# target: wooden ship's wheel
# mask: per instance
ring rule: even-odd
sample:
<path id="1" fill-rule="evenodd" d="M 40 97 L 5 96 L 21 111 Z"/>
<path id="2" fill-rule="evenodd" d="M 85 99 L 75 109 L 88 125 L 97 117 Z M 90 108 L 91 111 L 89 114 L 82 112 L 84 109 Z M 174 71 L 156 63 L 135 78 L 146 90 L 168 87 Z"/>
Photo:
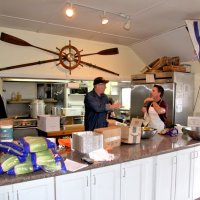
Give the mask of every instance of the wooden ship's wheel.
<path id="1" fill-rule="evenodd" d="M 70 71 L 70 75 L 71 74 L 71 70 L 72 70 L 79 66 L 80 64 L 81 66 L 81 57 L 80 52 L 82 51 L 80 51 L 75 47 L 71 45 L 71 41 L 69 41 L 69 45 L 64 46 L 62 49 L 60 49 L 56 48 L 60 51 L 59 54 L 59 61 L 60 61 L 57 65 L 61 64 L 62 66 Z"/>

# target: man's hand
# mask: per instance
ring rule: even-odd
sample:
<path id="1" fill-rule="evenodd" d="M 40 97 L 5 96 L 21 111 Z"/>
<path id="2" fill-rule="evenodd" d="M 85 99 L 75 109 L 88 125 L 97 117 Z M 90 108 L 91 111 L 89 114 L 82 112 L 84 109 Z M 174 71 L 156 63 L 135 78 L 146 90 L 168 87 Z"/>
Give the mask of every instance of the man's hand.
<path id="1" fill-rule="evenodd" d="M 144 102 L 145 103 L 149 102 L 153 102 L 154 100 L 154 98 L 150 97 L 149 97 L 145 99 Z"/>
<path id="2" fill-rule="evenodd" d="M 115 103 L 109 106 L 111 107 L 109 108 L 114 109 L 119 108 L 123 105 L 120 103 Z"/>

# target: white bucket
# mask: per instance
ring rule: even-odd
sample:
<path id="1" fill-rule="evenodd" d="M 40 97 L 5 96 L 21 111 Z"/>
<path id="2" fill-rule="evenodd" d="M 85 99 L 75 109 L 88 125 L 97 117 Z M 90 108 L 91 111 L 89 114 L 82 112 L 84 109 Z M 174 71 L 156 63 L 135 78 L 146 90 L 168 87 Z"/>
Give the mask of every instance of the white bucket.
<path id="1" fill-rule="evenodd" d="M 31 113 L 30 111 L 31 118 L 37 118 L 38 115 L 44 115 L 45 113 L 45 106 L 46 106 L 43 100 L 33 100 L 30 106 Z"/>
<path id="2" fill-rule="evenodd" d="M 13 141 L 13 126 L 11 125 L 1 125 L 0 128 L 0 141 L 3 142 L 9 142 Z"/>

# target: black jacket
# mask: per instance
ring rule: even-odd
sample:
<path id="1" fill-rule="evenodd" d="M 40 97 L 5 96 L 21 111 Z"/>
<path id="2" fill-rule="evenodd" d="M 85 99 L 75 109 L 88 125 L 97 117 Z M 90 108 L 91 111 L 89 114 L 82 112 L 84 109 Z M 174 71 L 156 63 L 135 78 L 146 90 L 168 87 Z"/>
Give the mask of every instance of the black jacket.
<path id="1" fill-rule="evenodd" d="M 103 94 L 100 96 L 98 96 L 96 92 L 93 89 L 92 91 L 86 94 L 84 102 L 85 104 L 85 121 L 84 119 L 85 126 L 85 130 L 88 131 L 92 131 L 97 128 L 107 127 L 108 125 L 107 118 L 107 114 L 108 110 L 106 108 L 106 104 L 108 104 L 108 99 L 107 95 Z"/>
<path id="2" fill-rule="evenodd" d="M 4 103 L 0 94 L 0 118 L 7 118 L 6 109 L 5 111 Z"/>

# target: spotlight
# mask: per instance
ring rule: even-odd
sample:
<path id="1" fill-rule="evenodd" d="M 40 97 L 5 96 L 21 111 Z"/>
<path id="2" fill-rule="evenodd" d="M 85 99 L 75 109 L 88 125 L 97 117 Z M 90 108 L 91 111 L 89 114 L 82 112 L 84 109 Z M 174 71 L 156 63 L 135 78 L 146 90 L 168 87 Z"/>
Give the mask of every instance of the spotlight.
<path id="1" fill-rule="evenodd" d="M 105 10 L 104 13 L 102 17 L 101 18 L 101 23 L 104 25 L 106 25 L 109 21 L 107 17 L 106 18 Z"/>
<path id="2" fill-rule="evenodd" d="M 123 28 L 126 30 L 130 30 L 131 26 L 131 21 L 129 16 L 125 17 L 127 18 L 127 20 L 124 25 Z"/>
<path id="3" fill-rule="evenodd" d="M 74 15 L 74 10 L 72 6 L 72 3 L 69 4 L 71 5 L 67 7 L 66 12 L 67 17 L 71 17 L 70 18 Z"/>

